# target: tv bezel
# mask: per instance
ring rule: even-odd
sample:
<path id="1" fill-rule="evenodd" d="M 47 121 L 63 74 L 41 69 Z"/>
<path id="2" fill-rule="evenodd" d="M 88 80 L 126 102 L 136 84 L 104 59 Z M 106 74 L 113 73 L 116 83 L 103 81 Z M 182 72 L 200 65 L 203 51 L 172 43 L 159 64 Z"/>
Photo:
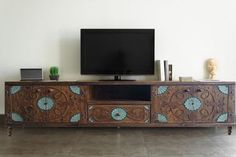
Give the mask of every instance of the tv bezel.
<path id="1" fill-rule="evenodd" d="M 130 29 L 132 28 L 126 29 L 113 29 L 115 28 L 109 29 L 111 28 L 107 29 L 101 28 L 103 29 L 86 28 L 82 28 L 80 32 L 80 42 L 81 40 L 80 49 L 80 71 L 81 75 L 91 75 L 108 76 L 115 76 L 115 78 L 121 78 L 121 76 L 129 76 L 146 75 L 154 75 L 155 73 L 155 29 L 151 28 L 138 28 Z M 140 73 L 122 74 L 117 73 L 107 74 L 95 73 L 85 72 L 82 65 L 84 64 L 84 49 L 83 51 L 84 47 L 83 46 L 84 42 L 83 38 L 86 31 L 95 31 L 93 32 L 100 31 L 108 32 L 110 31 L 123 32 L 127 31 L 132 32 L 145 32 L 150 31 L 151 34 L 152 32 L 153 38 L 153 44 L 152 49 L 153 47 L 152 54 L 153 62 L 152 60 L 153 66 L 152 73 Z"/>

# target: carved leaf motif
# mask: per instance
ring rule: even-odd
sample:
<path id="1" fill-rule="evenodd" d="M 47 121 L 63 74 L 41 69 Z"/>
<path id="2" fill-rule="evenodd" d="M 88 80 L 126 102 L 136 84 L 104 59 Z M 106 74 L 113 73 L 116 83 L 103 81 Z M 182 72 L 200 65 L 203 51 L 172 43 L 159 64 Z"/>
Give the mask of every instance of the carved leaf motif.
<path id="1" fill-rule="evenodd" d="M 78 114 L 73 115 L 70 120 L 70 122 L 76 122 L 80 121 L 81 116 L 80 113 L 76 113 Z"/>
<path id="2" fill-rule="evenodd" d="M 78 95 L 82 94 L 81 93 L 81 91 L 80 87 L 76 86 L 69 86 L 70 90 L 74 93 Z"/>
<path id="3" fill-rule="evenodd" d="M 160 122 L 164 123 L 168 122 L 167 117 L 165 115 L 158 113 L 157 114 L 157 118 L 158 122 Z"/>
<path id="4" fill-rule="evenodd" d="M 24 121 L 21 115 L 17 113 L 13 112 L 11 115 L 12 120 L 16 122 L 23 122 Z"/>
<path id="5" fill-rule="evenodd" d="M 157 95 L 161 95 L 167 92 L 168 88 L 168 86 L 159 86 L 157 91 Z"/>
<path id="6" fill-rule="evenodd" d="M 221 92 L 224 94 L 228 95 L 229 88 L 227 87 L 229 86 L 223 85 L 218 85 L 218 88 L 220 91 Z"/>
<path id="7" fill-rule="evenodd" d="M 13 94 L 15 94 L 21 90 L 21 86 L 12 86 L 10 89 L 10 93 Z"/>
<path id="8" fill-rule="evenodd" d="M 228 117 L 228 113 L 224 113 L 220 114 L 218 118 L 217 117 L 217 122 L 226 122 Z"/>

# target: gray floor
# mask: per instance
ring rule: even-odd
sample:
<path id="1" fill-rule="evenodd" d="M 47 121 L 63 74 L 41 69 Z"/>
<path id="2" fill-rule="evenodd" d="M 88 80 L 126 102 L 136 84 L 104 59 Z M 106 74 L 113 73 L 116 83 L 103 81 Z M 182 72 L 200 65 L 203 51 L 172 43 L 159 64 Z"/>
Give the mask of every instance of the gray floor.
<path id="1" fill-rule="evenodd" d="M 236 157 L 236 128 L 233 128 L 233 132 L 231 136 L 228 136 L 226 128 L 123 128 L 119 129 L 113 128 L 24 128 L 26 129 L 18 128 L 13 130 L 13 137 L 8 137 L 6 133 L 6 129 L 0 126 L 0 157 L 24 157 L 63 157 L 61 156 L 70 157 L 96 157 L 100 156 L 105 157 L 154 157 L 207 157 L 205 156 L 214 157 Z"/>

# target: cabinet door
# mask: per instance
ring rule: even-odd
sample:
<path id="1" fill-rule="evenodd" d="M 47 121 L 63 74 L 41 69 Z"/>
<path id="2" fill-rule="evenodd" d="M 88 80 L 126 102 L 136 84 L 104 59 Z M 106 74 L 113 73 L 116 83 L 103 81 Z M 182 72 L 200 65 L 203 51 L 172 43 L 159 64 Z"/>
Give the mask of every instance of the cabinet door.
<path id="1" fill-rule="evenodd" d="M 204 123 L 221 122 L 227 122 L 228 115 L 227 111 L 228 103 L 228 90 L 229 90 L 227 85 L 203 85 L 197 86 L 193 85 L 191 86 L 177 85 L 175 86 L 155 86 L 152 88 L 153 100 L 152 121 L 158 123 L 182 123 L 195 122 L 199 123 L 204 122 Z"/>
<path id="2" fill-rule="evenodd" d="M 87 87 L 85 86 L 76 86 L 70 85 L 72 86 L 49 86 L 45 87 L 45 96 L 40 99 L 39 101 L 43 101 L 40 103 L 47 103 L 47 105 L 44 109 L 47 113 L 47 121 L 50 122 L 63 122 L 68 123 L 66 122 L 77 123 L 86 123 L 86 119 L 87 115 L 86 110 L 86 103 Z"/>
<path id="3" fill-rule="evenodd" d="M 192 112 L 193 121 L 196 122 L 210 122 L 208 123 L 215 122 L 227 122 L 228 116 L 228 101 L 229 87 L 226 85 L 202 85 L 200 86 L 195 86 L 195 91 L 192 98 L 197 99 L 198 99 L 199 103 L 199 109 L 195 111 L 197 112 Z M 190 100 L 191 98 L 187 99 Z"/>
<path id="4" fill-rule="evenodd" d="M 41 110 L 39 108 L 36 104 L 37 100 L 41 97 L 44 92 L 44 88 L 40 86 L 22 86 L 16 85 L 14 86 L 7 86 L 6 89 L 8 96 L 6 96 L 7 100 L 6 101 L 7 105 L 6 108 L 7 117 L 7 121 L 13 123 L 32 122 L 42 122 L 46 120 L 46 114 Z"/>
<path id="5" fill-rule="evenodd" d="M 153 98 L 152 101 L 152 122 L 159 123 L 177 123 L 192 122 L 192 119 L 190 115 L 191 111 L 187 110 L 186 109 L 184 105 L 185 101 L 188 97 L 191 97 L 191 91 L 193 91 L 193 87 L 189 86 L 153 86 L 152 89 Z"/>

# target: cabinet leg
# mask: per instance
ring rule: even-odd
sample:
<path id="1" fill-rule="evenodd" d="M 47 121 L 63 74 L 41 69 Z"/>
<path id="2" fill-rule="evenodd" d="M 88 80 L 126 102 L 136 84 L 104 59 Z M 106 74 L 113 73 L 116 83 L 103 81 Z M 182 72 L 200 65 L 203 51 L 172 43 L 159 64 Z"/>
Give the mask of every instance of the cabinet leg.
<path id="1" fill-rule="evenodd" d="M 8 136 L 12 136 L 12 127 L 10 126 L 9 125 L 7 129 L 8 133 Z"/>
<path id="2" fill-rule="evenodd" d="M 232 126 L 228 126 L 228 135 L 231 135 L 232 131 Z"/>

